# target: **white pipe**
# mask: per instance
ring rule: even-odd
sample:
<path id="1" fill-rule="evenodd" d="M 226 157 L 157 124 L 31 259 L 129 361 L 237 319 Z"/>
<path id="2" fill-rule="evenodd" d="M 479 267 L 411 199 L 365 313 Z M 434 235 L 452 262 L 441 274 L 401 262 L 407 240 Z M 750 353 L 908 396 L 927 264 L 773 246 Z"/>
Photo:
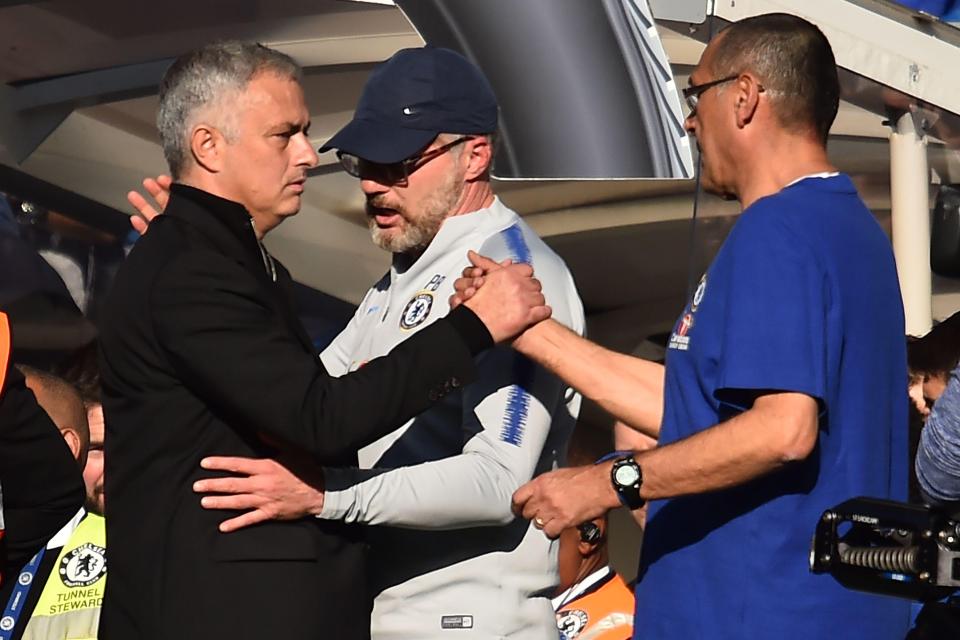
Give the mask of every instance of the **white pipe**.
<path id="1" fill-rule="evenodd" d="M 928 196 L 929 174 L 925 137 L 917 130 L 913 115 L 907 112 L 898 116 L 890 141 L 891 175 L 892 239 L 905 313 L 906 333 L 917 336 L 925 334 L 932 327 L 932 278 L 930 266 L 930 216 Z"/>

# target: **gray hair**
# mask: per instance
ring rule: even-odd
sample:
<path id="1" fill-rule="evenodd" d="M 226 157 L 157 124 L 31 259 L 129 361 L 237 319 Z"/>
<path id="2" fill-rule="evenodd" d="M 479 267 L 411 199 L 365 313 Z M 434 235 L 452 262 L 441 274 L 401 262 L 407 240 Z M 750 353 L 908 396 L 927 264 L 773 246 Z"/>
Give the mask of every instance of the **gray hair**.
<path id="1" fill-rule="evenodd" d="M 486 138 L 491 150 L 491 158 L 490 165 L 487 170 L 488 174 L 491 171 L 496 154 L 499 149 L 500 134 L 499 130 L 484 134 L 469 134 L 445 132 L 439 134 L 436 140 L 441 145 L 451 143 L 456 139 L 467 135 L 479 138 Z M 453 150 L 454 157 L 461 158 L 463 151 L 463 147 L 459 147 Z"/>
<path id="2" fill-rule="evenodd" d="M 164 154 L 173 178 L 177 180 L 192 161 L 189 138 L 193 128 L 202 117 L 214 117 L 217 121 L 211 122 L 230 142 L 236 138 L 235 111 L 220 108 L 225 100 L 244 90 L 249 82 L 260 73 L 269 72 L 300 82 L 303 71 L 291 57 L 259 44 L 234 41 L 224 41 L 208 45 L 180 56 L 166 72 L 160 86 L 160 103 L 157 119 L 157 125 Z"/>
<path id="3" fill-rule="evenodd" d="M 814 25 L 798 16 L 774 13 L 751 17 L 732 24 L 719 33 L 711 63 L 712 69 L 717 78 L 740 74 L 747 70 L 755 72 L 770 95 L 771 103 L 781 126 L 788 129 L 806 128 L 813 131 L 825 143 L 839 106 L 840 90 L 837 67 L 831 46 L 824 34 Z"/>

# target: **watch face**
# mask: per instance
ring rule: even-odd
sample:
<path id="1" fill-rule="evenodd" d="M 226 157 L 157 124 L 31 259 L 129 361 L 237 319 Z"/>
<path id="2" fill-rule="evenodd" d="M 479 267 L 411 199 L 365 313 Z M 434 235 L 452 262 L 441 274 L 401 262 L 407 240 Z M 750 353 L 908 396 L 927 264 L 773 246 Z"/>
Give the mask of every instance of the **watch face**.
<path id="1" fill-rule="evenodd" d="M 615 478 L 618 485 L 625 486 L 631 486 L 635 484 L 639 478 L 639 474 L 636 468 L 633 465 L 625 464 L 618 467 L 615 473 Z"/>

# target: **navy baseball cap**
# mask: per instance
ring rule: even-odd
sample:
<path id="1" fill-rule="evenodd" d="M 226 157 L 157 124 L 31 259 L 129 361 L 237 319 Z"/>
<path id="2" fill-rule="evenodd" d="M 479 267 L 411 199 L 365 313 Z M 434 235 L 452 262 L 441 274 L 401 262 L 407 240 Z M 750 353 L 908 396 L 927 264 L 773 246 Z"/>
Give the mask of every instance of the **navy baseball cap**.
<path id="1" fill-rule="evenodd" d="M 491 86 L 479 69 L 461 55 L 451 50 L 429 46 L 401 50 L 375 69 L 366 84 L 352 120 L 318 150 L 322 153 L 334 148 L 372 162 L 387 164 L 407 159 L 426 147 L 439 133 L 470 134 L 489 134 L 497 130 L 498 106 Z"/>

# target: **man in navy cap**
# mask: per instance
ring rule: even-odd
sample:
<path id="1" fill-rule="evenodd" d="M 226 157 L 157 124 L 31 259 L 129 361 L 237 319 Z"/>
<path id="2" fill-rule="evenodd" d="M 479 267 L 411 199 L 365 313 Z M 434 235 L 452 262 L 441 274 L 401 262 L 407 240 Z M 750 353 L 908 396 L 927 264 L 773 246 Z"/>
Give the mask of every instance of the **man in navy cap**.
<path id="1" fill-rule="evenodd" d="M 443 402 L 360 452 L 360 469 L 325 469 L 326 493 L 304 485 L 276 462 L 224 458 L 208 459 L 203 465 L 247 476 L 203 481 L 197 490 L 226 495 L 204 497 L 205 507 L 255 509 L 224 524 L 229 530 L 268 518 L 287 518 L 318 512 L 320 518 L 379 526 L 370 528 L 372 586 L 376 595 L 372 618 L 373 638 L 444 638 L 472 631 L 471 637 L 556 638 L 557 630 L 548 594 L 557 582 L 555 543 L 510 512 L 510 494 L 531 478 L 560 464 L 579 409 L 580 397 L 551 374 L 505 346 L 478 358 L 478 382 L 447 396 Z M 353 119 L 320 150 L 335 149 L 345 170 L 360 180 L 373 242 L 394 254 L 390 271 L 368 291 L 350 324 L 321 356 L 325 367 L 336 376 L 351 372 L 447 314 L 454 281 L 465 265 L 468 250 L 533 266 L 555 318 L 580 334 L 584 328 L 583 309 L 567 266 L 491 191 L 490 172 L 498 114 L 496 98 L 483 74 L 462 56 L 448 49 L 429 47 L 399 51 L 370 76 Z"/>

